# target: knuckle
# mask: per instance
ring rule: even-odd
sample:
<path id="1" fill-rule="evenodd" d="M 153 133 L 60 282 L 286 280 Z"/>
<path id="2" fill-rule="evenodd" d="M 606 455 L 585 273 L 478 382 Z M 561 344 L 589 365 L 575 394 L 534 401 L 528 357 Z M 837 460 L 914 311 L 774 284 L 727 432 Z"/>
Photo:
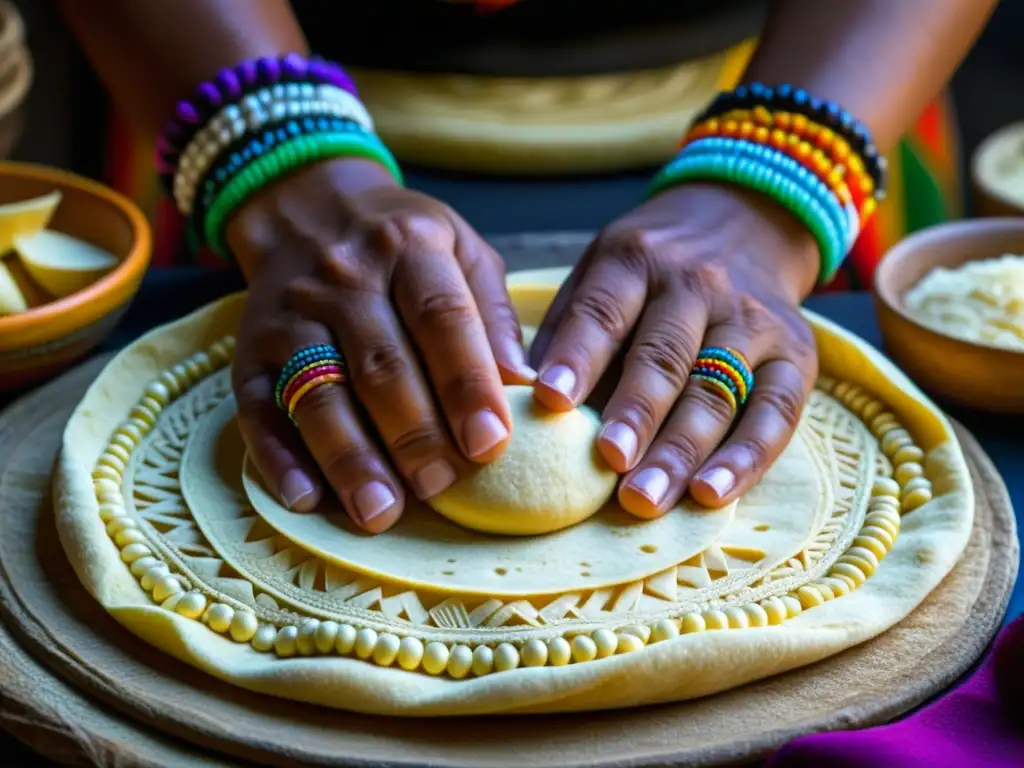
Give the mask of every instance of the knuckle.
<path id="1" fill-rule="evenodd" d="M 699 405 L 712 414 L 721 422 L 730 423 L 735 415 L 731 405 L 715 385 L 698 378 L 693 381 L 695 385 L 690 395 Z"/>
<path id="2" fill-rule="evenodd" d="M 659 442 L 661 451 L 669 456 L 679 466 L 688 470 L 695 468 L 703 462 L 705 452 L 695 438 L 687 432 L 681 431 L 671 431 L 662 435 Z"/>
<path id="3" fill-rule="evenodd" d="M 614 341 L 620 342 L 626 337 L 629 325 L 619 297 L 609 287 L 593 286 L 585 292 L 581 292 L 573 298 L 568 310 L 569 316 L 576 320 L 580 320 L 594 324 L 603 333 Z"/>
<path id="4" fill-rule="evenodd" d="M 399 213 L 372 221 L 368 228 L 368 239 L 373 247 L 387 253 L 395 254 L 412 250 L 443 250 L 452 240 L 450 228 L 436 216 L 423 213 Z"/>
<path id="5" fill-rule="evenodd" d="M 330 448 L 320 460 L 320 465 L 326 476 L 332 481 L 332 485 L 352 488 L 361 484 L 361 480 L 371 471 L 372 459 L 360 445 L 355 443 L 337 443 Z"/>
<path id="6" fill-rule="evenodd" d="M 786 387 L 769 385 L 760 385 L 755 387 L 753 395 L 761 403 L 773 409 L 778 412 L 786 424 L 791 430 L 797 427 L 802 413 L 803 399 L 800 394 Z"/>
<path id="7" fill-rule="evenodd" d="M 496 379 L 493 373 L 487 368 L 476 366 L 459 371 L 437 392 L 442 403 L 453 405 L 461 410 L 465 408 L 467 404 L 486 403 L 492 399 L 492 393 L 496 385 Z"/>
<path id="8" fill-rule="evenodd" d="M 767 468 L 770 446 L 762 440 L 754 436 L 750 436 L 738 441 L 735 445 L 736 450 L 746 453 L 750 458 L 750 466 L 757 471 Z"/>
<path id="9" fill-rule="evenodd" d="M 649 232 L 643 229 L 630 228 L 607 231 L 600 236 L 598 242 L 599 249 L 626 268 L 646 272 L 657 249 L 657 245 Z"/>
<path id="10" fill-rule="evenodd" d="M 504 296 L 489 303 L 489 309 L 485 321 L 488 329 L 500 329 L 509 328 L 518 329 L 520 324 L 516 310 L 507 296 Z"/>
<path id="11" fill-rule="evenodd" d="M 635 343 L 630 352 L 631 361 L 655 370 L 665 377 L 677 391 L 681 391 L 686 381 L 692 363 L 688 349 L 689 338 L 694 334 L 679 323 L 674 327 L 660 327 L 653 330 Z"/>
<path id="12" fill-rule="evenodd" d="M 467 325 L 472 322 L 475 316 L 475 311 L 468 301 L 467 297 L 455 291 L 450 290 L 431 293 L 421 297 L 418 311 L 420 322 L 429 328 L 440 329 L 456 329 Z"/>
<path id="13" fill-rule="evenodd" d="M 436 452 L 444 448 L 446 442 L 444 432 L 436 422 L 428 421 L 405 428 L 389 441 L 389 447 L 394 455 L 400 457 L 419 457 Z"/>
<path id="14" fill-rule="evenodd" d="M 637 392 L 624 397 L 620 408 L 616 408 L 622 415 L 616 418 L 622 419 L 636 428 L 643 434 L 652 435 L 658 423 L 658 411 L 652 400 L 643 393 Z"/>
<path id="15" fill-rule="evenodd" d="M 381 340 L 367 346 L 348 361 L 351 375 L 355 386 L 360 390 L 362 396 L 372 395 L 376 388 L 383 387 L 404 379 L 412 375 L 412 368 L 401 347 L 393 341 Z"/>
<path id="16" fill-rule="evenodd" d="M 730 280 L 726 269 L 723 265 L 708 261 L 701 261 L 682 265 L 678 271 L 676 279 L 686 293 L 701 297 L 709 304 L 713 298 L 730 294 Z"/>
<path id="17" fill-rule="evenodd" d="M 235 375 L 236 368 L 232 369 L 232 387 L 235 397 L 237 409 L 242 418 L 254 417 L 267 412 L 272 405 L 269 380 L 265 376 L 259 375 L 246 374 Z"/>
<path id="18" fill-rule="evenodd" d="M 741 294 L 737 300 L 737 312 L 739 320 L 745 330 L 753 337 L 772 332 L 778 328 L 779 324 L 777 316 L 760 300 L 748 294 Z"/>

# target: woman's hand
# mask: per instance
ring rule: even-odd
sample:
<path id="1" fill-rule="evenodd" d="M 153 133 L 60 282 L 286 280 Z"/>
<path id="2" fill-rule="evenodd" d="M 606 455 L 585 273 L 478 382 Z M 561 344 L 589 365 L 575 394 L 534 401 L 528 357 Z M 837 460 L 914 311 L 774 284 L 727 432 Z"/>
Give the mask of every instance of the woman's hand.
<path id="1" fill-rule="evenodd" d="M 241 431 L 255 464 L 270 489 L 289 509 L 308 512 L 322 497 L 323 476 L 355 523 L 370 533 L 391 527 L 403 510 L 405 484 L 422 499 L 444 491 L 472 462 L 487 462 L 499 456 L 510 437 L 511 421 L 502 383 L 528 383 L 532 378 L 520 343 L 519 326 L 506 291 L 504 268 L 499 256 L 451 209 L 431 198 L 398 187 L 380 166 L 363 160 L 342 160 L 313 165 L 264 191 L 244 207 L 228 226 L 228 242 L 249 281 L 249 293 L 237 341 L 233 378 Z M 299 402 L 294 423 L 275 405 L 274 388 L 281 369 L 295 352 L 314 344 L 332 344 L 340 350 L 348 369 L 349 382 L 319 386 Z"/>
<path id="2" fill-rule="evenodd" d="M 530 351 L 540 373 L 535 395 L 550 408 L 564 411 L 587 399 L 620 350 L 624 352 L 622 373 L 603 411 L 598 447 L 605 459 L 623 476 L 618 500 L 628 511 L 645 518 L 662 514 L 688 491 L 703 505 L 720 507 L 752 487 L 785 447 L 793 433 L 817 374 L 816 348 L 811 331 L 798 310 L 799 301 L 813 288 L 818 269 L 818 250 L 811 234 L 794 218 L 766 198 L 722 185 L 684 185 L 662 193 L 607 227 L 592 244 L 555 300 Z M 755 385 L 735 424 L 732 408 L 716 387 L 689 375 L 701 347 L 731 347 L 741 352 L 755 372 Z"/>

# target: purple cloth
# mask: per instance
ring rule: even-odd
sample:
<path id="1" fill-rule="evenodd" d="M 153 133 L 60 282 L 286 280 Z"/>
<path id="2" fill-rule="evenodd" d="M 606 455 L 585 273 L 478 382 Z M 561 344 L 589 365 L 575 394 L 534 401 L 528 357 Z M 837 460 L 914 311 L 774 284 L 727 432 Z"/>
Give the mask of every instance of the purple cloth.
<path id="1" fill-rule="evenodd" d="M 778 751 L 769 762 L 769 768 L 964 768 L 1004 768 L 1024 766 L 1024 616 L 1009 625 L 998 637 L 994 649 L 979 670 L 962 686 L 906 719 L 892 724 L 858 731 L 821 733 L 794 740 Z"/>

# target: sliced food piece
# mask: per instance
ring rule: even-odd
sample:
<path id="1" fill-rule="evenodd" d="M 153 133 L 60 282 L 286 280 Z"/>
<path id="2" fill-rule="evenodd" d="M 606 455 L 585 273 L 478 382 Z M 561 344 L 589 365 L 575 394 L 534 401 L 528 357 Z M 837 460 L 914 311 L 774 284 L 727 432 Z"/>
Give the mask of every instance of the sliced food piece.
<path id="1" fill-rule="evenodd" d="M 104 275 L 117 265 L 118 259 L 112 254 L 94 245 L 74 237 L 51 230 L 44 230 L 32 236 L 15 238 L 14 248 L 31 278 L 57 299 L 67 296 L 84 288 Z"/>
<path id="2" fill-rule="evenodd" d="M 6 265 L 0 260 L 0 315 L 14 314 L 24 312 L 29 308 L 28 303 Z"/>
<path id="3" fill-rule="evenodd" d="M 54 191 L 46 195 L 28 200 L 0 205 L 0 255 L 11 249 L 16 238 L 31 236 L 45 229 L 49 224 L 62 196 L 59 191 Z"/>
<path id="4" fill-rule="evenodd" d="M 12 254 L 4 259 L 0 259 L 0 263 L 5 265 L 28 305 L 30 309 L 35 308 L 52 301 L 53 297 L 46 293 L 42 287 L 32 279 L 28 272 L 16 256 Z"/>

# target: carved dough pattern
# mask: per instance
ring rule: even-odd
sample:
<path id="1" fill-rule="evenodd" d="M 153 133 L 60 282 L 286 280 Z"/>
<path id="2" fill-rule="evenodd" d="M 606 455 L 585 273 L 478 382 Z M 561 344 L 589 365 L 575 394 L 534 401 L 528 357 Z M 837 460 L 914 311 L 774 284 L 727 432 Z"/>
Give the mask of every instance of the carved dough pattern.
<path id="1" fill-rule="evenodd" d="M 124 561 L 157 603 L 262 651 L 274 650 L 279 656 L 336 652 L 406 669 L 459 678 L 526 666 L 580 662 L 628 651 L 687 632 L 778 624 L 806 609 L 848 593 L 869 578 L 898 536 L 901 515 L 930 500 L 932 489 L 921 468 L 922 452 L 882 405 L 855 387 L 822 378 L 805 412 L 798 438 L 807 442 L 825 488 L 811 537 L 781 559 L 751 545 L 730 543 L 728 528 L 723 540 L 678 565 L 639 581 L 540 598 L 503 600 L 414 589 L 340 569 L 302 549 L 265 523 L 238 492 L 233 540 L 215 545 L 205 537 L 185 498 L 178 474 L 195 427 L 230 395 L 229 378 L 220 369 L 231 359 L 232 339 L 224 340 L 161 376 L 131 412 L 131 419 L 116 432 L 94 473 L 102 518 Z"/>

